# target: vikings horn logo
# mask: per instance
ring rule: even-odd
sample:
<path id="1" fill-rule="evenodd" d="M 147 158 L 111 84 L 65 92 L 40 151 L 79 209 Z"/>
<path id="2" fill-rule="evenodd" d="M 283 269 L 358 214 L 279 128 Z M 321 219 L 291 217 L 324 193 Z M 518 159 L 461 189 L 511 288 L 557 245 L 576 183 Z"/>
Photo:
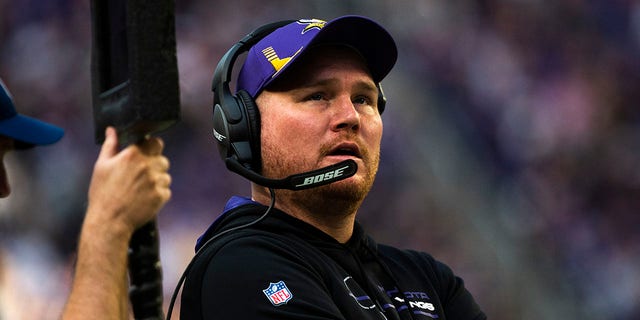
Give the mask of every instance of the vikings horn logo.
<path id="1" fill-rule="evenodd" d="M 297 22 L 300 24 L 307 24 L 307 26 L 302 30 L 301 34 L 303 34 L 310 30 L 315 28 L 319 30 L 319 29 L 323 28 L 326 23 L 326 21 L 318 19 L 302 19 Z"/>

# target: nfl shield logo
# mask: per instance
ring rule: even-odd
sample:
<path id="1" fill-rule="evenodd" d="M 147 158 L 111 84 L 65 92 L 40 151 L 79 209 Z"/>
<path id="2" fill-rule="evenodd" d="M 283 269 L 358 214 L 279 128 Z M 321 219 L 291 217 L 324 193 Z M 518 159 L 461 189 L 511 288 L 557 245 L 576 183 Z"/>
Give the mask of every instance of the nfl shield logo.
<path id="1" fill-rule="evenodd" d="M 284 281 L 280 281 L 276 283 L 270 283 L 267 289 L 263 290 L 264 293 L 272 304 L 275 306 L 280 306 L 278 305 L 286 304 L 292 297 L 292 293 L 287 287 Z"/>

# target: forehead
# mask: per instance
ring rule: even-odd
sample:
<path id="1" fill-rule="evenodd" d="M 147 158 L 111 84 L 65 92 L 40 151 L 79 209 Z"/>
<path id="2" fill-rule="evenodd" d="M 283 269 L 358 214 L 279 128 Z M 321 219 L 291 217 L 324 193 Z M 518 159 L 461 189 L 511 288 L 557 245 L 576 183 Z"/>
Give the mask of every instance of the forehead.
<path id="1" fill-rule="evenodd" d="M 310 49 L 302 56 L 272 83 L 268 85 L 266 89 L 276 91 L 290 89 L 303 85 L 325 75 L 325 73 L 330 73 L 339 70 L 344 72 L 361 73 L 374 85 L 371 74 L 366 64 L 364 59 L 355 49 L 342 45 L 323 45 Z"/>

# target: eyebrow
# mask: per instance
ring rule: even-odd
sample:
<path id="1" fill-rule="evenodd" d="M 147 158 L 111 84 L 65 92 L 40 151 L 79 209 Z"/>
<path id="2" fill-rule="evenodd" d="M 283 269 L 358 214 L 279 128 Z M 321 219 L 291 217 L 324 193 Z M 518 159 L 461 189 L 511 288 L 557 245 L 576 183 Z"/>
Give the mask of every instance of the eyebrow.
<path id="1" fill-rule="evenodd" d="M 300 83 L 296 87 L 291 89 L 300 89 L 311 88 L 321 86 L 331 86 L 339 82 L 339 79 L 335 78 L 326 78 L 328 79 L 313 80 Z M 355 83 L 354 87 L 359 90 L 365 90 L 374 92 L 379 91 L 375 85 L 372 81 L 366 81 L 362 80 Z"/>

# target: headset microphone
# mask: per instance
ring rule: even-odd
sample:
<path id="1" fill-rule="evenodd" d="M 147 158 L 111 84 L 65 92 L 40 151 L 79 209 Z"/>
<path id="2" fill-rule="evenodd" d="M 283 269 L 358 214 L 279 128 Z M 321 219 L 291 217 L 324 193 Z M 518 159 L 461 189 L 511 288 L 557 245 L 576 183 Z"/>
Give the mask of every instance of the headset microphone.
<path id="1" fill-rule="evenodd" d="M 357 172 L 357 164 L 352 160 L 347 160 L 325 167 L 315 170 L 289 176 L 283 179 L 270 179 L 256 173 L 244 167 L 240 162 L 233 158 L 227 158 L 225 162 L 227 168 L 258 184 L 269 188 L 278 189 L 301 190 L 321 186 L 351 177 Z"/>

